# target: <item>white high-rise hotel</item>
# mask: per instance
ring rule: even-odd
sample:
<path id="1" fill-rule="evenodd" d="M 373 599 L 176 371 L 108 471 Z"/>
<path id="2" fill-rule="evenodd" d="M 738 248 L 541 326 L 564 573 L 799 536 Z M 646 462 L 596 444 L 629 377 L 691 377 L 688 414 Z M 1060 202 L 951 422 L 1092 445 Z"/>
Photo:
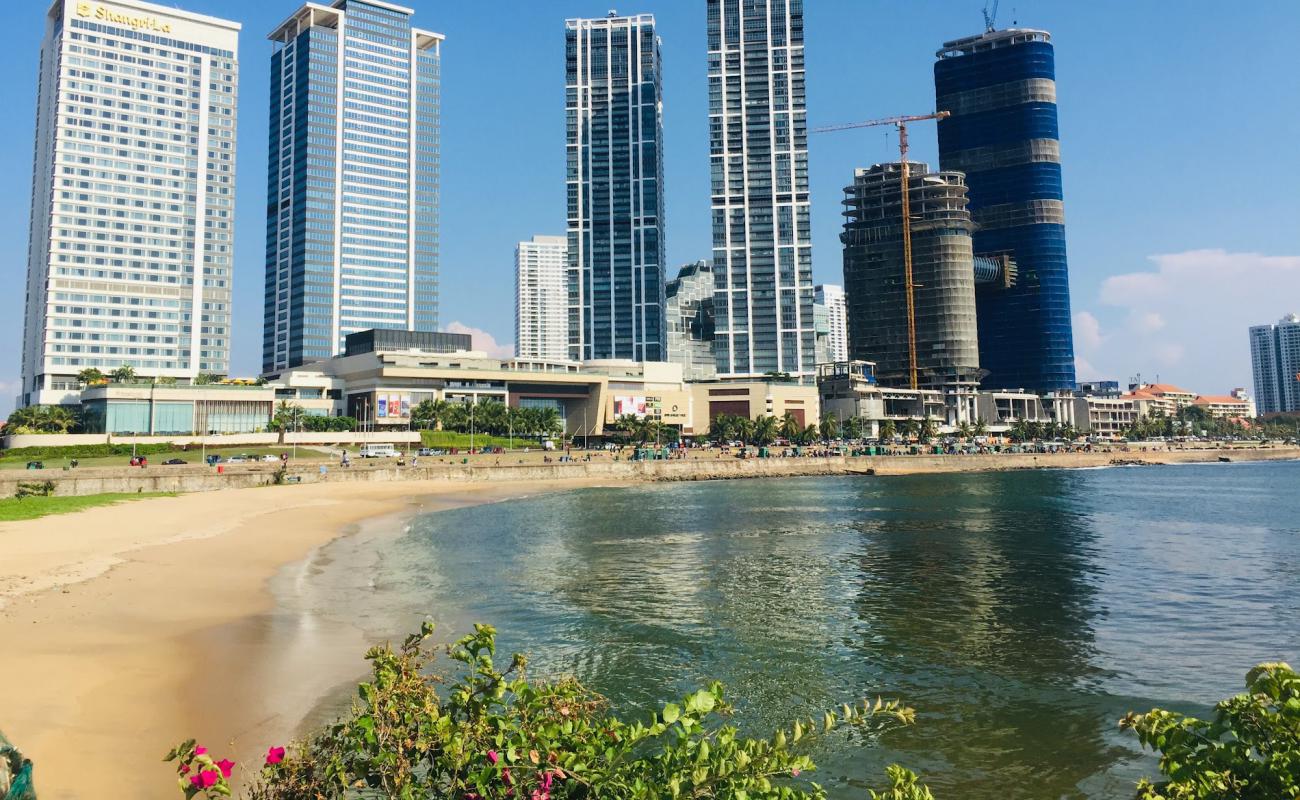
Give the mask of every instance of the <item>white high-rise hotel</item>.
<path id="1" fill-rule="evenodd" d="M 814 304 L 824 306 L 826 310 L 828 325 L 827 355 L 832 362 L 848 361 L 847 320 L 846 298 L 843 287 L 838 285 L 822 284 L 815 287 Z"/>
<path id="2" fill-rule="evenodd" d="M 74 401 L 79 371 L 93 367 L 106 372 L 127 364 L 140 376 L 191 378 L 202 372 L 228 371 L 234 194 L 238 24 L 135 0 L 84 2 L 57 0 L 48 11 L 39 73 L 20 405 Z"/>
<path id="3" fill-rule="evenodd" d="M 567 360 L 569 356 L 568 339 L 568 293 L 567 288 L 568 252 L 566 236 L 533 236 L 531 241 L 517 243 L 516 255 L 516 355 L 521 358 L 549 360 Z"/>

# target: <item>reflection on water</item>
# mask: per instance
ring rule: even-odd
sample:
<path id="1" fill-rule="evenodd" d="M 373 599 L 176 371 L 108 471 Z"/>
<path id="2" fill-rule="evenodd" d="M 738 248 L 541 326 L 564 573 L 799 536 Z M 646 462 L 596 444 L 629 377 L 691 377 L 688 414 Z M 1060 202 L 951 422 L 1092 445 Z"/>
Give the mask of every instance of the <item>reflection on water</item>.
<path id="1" fill-rule="evenodd" d="M 1090 470 L 895 478 L 819 478 L 661 485 L 577 492 L 425 516 L 403 538 L 379 542 L 370 595 L 347 600 L 349 611 L 396 634 L 432 609 L 443 625 L 462 631 L 471 620 L 490 621 L 500 629 L 503 649 L 529 651 L 534 674 L 575 674 L 629 712 L 656 706 L 702 682 L 721 679 L 740 705 L 738 722 L 759 731 L 847 699 L 882 694 L 902 697 L 921 712 L 919 725 L 865 749 L 842 739 L 818 757 L 832 797 L 857 797 L 894 760 L 919 769 L 942 796 L 971 799 L 1121 797 L 1152 764 L 1113 730 L 1123 712 L 1159 704 L 1194 710 L 1235 689 L 1252 664 L 1300 654 L 1299 463 Z"/>

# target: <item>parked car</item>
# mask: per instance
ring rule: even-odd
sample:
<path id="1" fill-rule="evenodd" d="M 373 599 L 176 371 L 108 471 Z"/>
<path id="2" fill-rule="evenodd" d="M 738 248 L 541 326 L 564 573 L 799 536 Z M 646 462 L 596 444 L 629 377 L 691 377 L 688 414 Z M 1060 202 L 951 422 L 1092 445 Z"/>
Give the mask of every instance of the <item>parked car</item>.
<path id="1" fill-rule="evenodd" d="M 163 461 L 164 465 L 184 465 L 189 463 L 183 459 L 177 458 L 173 458 L 164 462 Z"/>
<path id="2" fill-rule="evenodd" d="M 42 461 L 29 461 L 26 465 L 26 469 L 30 470 L 37 469 L 45 469 L 44 465 Z"/>
<path id="3" fill-rule="evenodd" d="M 239 464 L 248 463 L 249 459 L 243 455 L 235 455 L 237 456 L 232 456 L 226 459 L 225 463 L 230 464 Z"/>
<path id="4" fill-rule="evenodd" d="M 422 457 L 429 457 L 447 455 L 447 449 L 437 448 L 420 448 L 417 453 L 417 456 Z"/>
<path id="5" fill-rule="evenodd" d="M 266 454 L 261 457 L 260 461 L 267 463 L 273 463 L 278 462 L 281 460 L 278 456 L 271 454 Z"/>

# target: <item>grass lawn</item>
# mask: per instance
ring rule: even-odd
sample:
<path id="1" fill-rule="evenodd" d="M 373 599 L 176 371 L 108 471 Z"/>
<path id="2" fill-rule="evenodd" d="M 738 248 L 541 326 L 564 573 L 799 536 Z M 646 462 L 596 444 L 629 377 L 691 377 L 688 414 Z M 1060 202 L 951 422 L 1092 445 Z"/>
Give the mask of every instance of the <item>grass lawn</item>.
<path id="1" fill-rule="evenodd" d="M 107 493 L 81 496 L 33 496 L 22 498 L 0 498 L 0 521 L 11 521 L 33 519 L 49 515 L 67 513 L 120 502 L 154 497 L 175 496 L 175 493 Z"/>
<path id="2" fill-rule="evenodd" d="M 467 448 L 471 447 L 471 434 L 451 431 L 433 431 L 425 430 L 420 432 L 422 438 L 423 446 L 434 448 L 445 448 L 450 447 Z M 482 434 L 474 434 L 473 439 L 473 447 L 496 447 L 509 448 L 512 443 L 511 437 L 505 436 L 493 436 Z M 520 449 L 527 447 L 537 450 L 541 447 L 536 437 L 523 437 L 517 436 L 513 438 L 513 446 Z"/>

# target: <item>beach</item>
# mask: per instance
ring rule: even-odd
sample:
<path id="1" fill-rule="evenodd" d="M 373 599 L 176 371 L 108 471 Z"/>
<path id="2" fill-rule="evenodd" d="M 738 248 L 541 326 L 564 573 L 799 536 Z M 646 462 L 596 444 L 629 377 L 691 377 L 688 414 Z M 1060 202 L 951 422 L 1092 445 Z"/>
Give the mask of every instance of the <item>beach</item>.
<path id="1" fill-rule="evenodd" d="M 593 480 L 467 484 L 423 482 L 306 485 L 223 490 L 141 500 L 69 514 L 0 525 L 0 729 L 34 761 L 36 784 L 42 800 L 103 797 L 170 798 L 177 794 L 174 776 L 160 758 L 171 746 L 190 737 L 256 771 L 269 744 L 283 744 L 322 696 L 366 673 L 363 651 L 372 644 L 360 631 L 279 609 L 270 588 L 271 581 L 307 579 L 313 552 L 342 535 L 397 535 L 412 514 L 593 485 Z"/>

